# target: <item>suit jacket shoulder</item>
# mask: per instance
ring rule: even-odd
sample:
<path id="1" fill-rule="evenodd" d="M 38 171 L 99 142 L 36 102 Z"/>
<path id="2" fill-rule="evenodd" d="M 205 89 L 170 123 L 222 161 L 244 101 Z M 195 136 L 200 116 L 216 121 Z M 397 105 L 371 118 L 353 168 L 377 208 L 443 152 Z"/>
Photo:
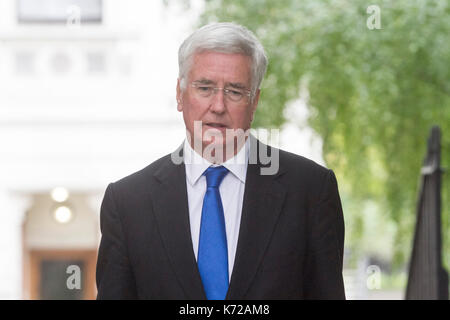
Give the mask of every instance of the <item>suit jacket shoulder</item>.
<path id="1" fill-rule="evenodd" d="M 279 181 L 287 187 L 287 189 L 293 192 L 298 192 L 308 197 L 309 203 L 314 203 L 320 200 L 320 195 L 324 192 L 323 188 L 330 182 L 337 188 L 336 178 L 333 171 L 305 157 L 286 151 L 272 147 L 268 147 L 273 150 L 270 152 L 279 152 Z"/>
<path id="2" fill-rule="evenodd" d="M 271 159 L 278 162 L 278 170 L 272 175 L 262 175 L 259 170 L 264 167 L 258 159 L 257 163 L 248 165 L 238 245 L 227 299 L 336 299 L 345 298 L 342 279 L 342 259 L 344 235 L 344 224 L 336 180 L 332 171 L 302 156 L 267 146 L 270 155 L 279 154 Z M 178 165 L 172 161 L 172 153 L 157 160 L 146 167 L 109 185 L 104 198 L 101 213 L 102 238 L 97 267 L 97 282 L 99 290 L 99 298 L 182 299 L 205 299 L 190 239 L 189 219 L 184 164 Z"/>

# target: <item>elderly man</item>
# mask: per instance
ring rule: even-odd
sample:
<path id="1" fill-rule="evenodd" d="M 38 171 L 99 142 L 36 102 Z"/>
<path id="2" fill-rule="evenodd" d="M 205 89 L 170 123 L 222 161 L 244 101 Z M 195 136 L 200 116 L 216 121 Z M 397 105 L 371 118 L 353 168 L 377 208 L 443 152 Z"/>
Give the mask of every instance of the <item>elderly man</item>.
<path id="1" fill-rule="evenodd" d="M 343 216 L 336 180 L 333 172 L 307 159 L 263 144 L 248 133 L 258 104 L 261 83 L 267 67 L 267 60 L 263 47 L 248 29 L 232 23 L 216 23 L 202 27 L 185 40 L 179 50 L 179 76 L 177 86 L 177 108 L 183 115 L 187 136 L 184 142 L 175 152 L 156 161 L 145 168 L 108 186 L 101 208 L 101 225 L 102 235 L 97 264 L 98 299 L 345 299 L 342 275 L 344 232 Z M 268 159 L 261 160 L 265 149 L 276 169 L 267 171 Z"/>

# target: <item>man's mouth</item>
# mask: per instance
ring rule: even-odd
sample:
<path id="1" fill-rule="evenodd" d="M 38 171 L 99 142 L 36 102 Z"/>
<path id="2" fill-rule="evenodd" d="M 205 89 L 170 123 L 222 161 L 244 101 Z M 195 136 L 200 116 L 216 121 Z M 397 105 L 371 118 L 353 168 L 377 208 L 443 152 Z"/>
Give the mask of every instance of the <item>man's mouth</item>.
<path id="1" fill-rule="evenodd" d="M 204 123 L 207 125 L 214 128 L 226 128 L 227 126 L 223 124 L 219 123 Z"/>

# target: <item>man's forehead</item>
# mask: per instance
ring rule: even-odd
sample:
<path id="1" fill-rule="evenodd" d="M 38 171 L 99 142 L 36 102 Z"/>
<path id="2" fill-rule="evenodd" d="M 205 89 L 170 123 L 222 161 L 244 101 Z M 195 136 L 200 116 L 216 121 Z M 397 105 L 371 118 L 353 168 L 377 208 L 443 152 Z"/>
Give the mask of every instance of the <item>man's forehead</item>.
<path id="1" fill-rule="evenodd" d="M 199 82 L 203 84 L 216 84 L 224 80 L 227 83 L 236 87 L 245 87 L 249 85 L 251 74 L 251 58 L 243 54 L 233 53 L 226 53 L 207 51 L 196 53 L 193 58 L 193 62 L 191 65 L 188 76 L 191 81 Z"/>
<path id="2" fill-rule="evenodd" d="M 246 60 L 251 61 L 251 57 L 243 53 L 239 53 L 225 52 L 209 50 L 202 50 L 204 51 L 195 52 L 193 55 L 194 59 L 196 59 L 208 57 L 212 57 L 213 59 L 219 57 L 230 58 L 234 58 L 238 57 L 243 59 Z"/>
<path id="3" fill-rule="evenodd" d="M 235 53 L 224 53 L 218 52 L 207 51 L 194 54 L 191 64 L 191 68 L 224 68 L 227 70 L 232 70 L 233 67 L 241 71 L 250 72 L 251 66 L 251 58 L 243 54 Z"/>

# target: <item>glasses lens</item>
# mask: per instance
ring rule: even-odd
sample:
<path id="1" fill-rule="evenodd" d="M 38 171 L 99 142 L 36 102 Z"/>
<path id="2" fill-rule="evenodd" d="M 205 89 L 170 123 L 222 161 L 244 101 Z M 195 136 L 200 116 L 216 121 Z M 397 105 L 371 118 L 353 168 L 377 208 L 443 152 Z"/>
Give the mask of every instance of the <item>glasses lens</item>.
<path id="1" fill-rule="evenodd" d="M 225 89 L 225 93 L 229 99 L 235 102 L 240 101 L 244 95 L 244 94 L 242 91 L 234 89 Z"/>
<path id="2" fill-rule="evenodd" d="M 233 88 L 224 88 L 224 89 L 213 87 L 215 86 L 200 84 L 195 84 L 195 83 L 191 85 L 193 87 L 195 92 L 198 96 L 205 97 L 210 97 L 214 94 L 219 90 L 223 90 L 225 97 L 230 100 L 234 102 L 237 102 L 241 100 L 245 95 L 249 96 L 248 95 L 244 90 Z"/>
<path id="3" fill-rule="evenodd" d="M 214 90 L 215 89 L 211 86 L 201 85 L 197 85 L 194 87 L 197 94 L 203 97 L 209 97 L 212 93 Z"/>

